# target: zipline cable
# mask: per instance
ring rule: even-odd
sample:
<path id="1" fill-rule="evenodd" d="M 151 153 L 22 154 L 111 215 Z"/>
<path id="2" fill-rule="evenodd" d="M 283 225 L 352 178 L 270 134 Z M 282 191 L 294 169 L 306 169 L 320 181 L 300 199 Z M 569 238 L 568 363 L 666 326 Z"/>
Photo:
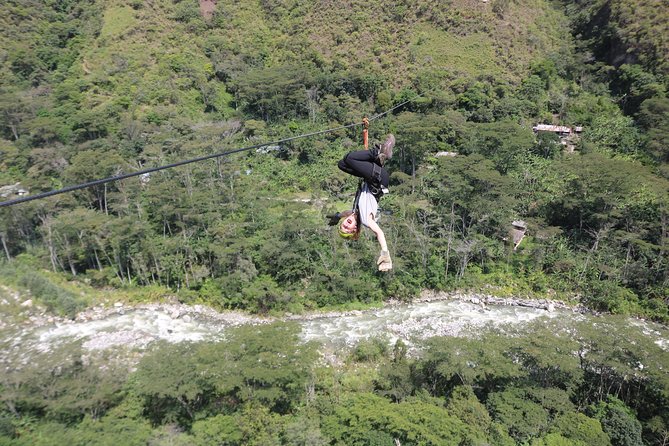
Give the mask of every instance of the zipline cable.
<path id="1" fill-rule="evenodd" d="M 342 130 L 361 125 L 361 123 L 355 123 L 338 127 L 295 136 L 279 140 L 272 142 L 268 142 L 232 150 L 185 160 L 170 164 L 156 167 L 96 180 L 42 193 L 0 202 L 0 207 L 7 207 L 17 204 L 44 198 L 111 182 L 118 181 L 132 177 L 143 175 L 158 171 L 193 163 L 226 156 L 237 153 L 272 145 L 277 145 L 298 139 L 315 136 Z M 384 112 L 369 118 L 369 121 L 376 120 L 418 98 L 424 95 L 420 94 L 411 99 L 405 101 Z"/>

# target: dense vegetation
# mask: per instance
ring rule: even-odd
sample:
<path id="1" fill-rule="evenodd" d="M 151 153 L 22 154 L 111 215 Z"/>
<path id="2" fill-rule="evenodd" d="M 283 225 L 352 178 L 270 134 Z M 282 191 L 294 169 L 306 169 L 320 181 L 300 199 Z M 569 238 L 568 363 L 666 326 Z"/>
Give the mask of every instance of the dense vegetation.
<path id="1" fill-rule="evenodd" d="M 134 372 L 127 376 L 127 366 L 76 350 L 60 351 L 57 360 L 35 360 L 21 370 L 0 376 L 5 414 L 0 420 L 0 444 L 40 446 L 57 444 L 140 445 L 385 445 L 447 445 L 618 446 L 664 445 L 668 441 L 669 383 L 660 359 L 667 354 L 643 335 L 631 330 L 619 332 L 619 339 L 608 334 L 616 325 L 578 326 L 579 336 L 542 321 L 527 334 L 512 336 L 487 333 L 479 339 L 433 338 L 420 358 L 407 357 L 407 347 L 400 342 L 390 350 L 386 339 L 372 339 L 358 344 L 344 364 L 333 366 L 316 361 L 314 345 L 299 343 L 299 328 L 291 324 L 241 328 L 231 332 L 224 343 L 165 345 L 143 358 Z"/>
<path id="2" fill-rule="evenodd" d="M 374 273 L 374 241 L 345 245 L 323 223 L 323 214 L 347 207 L 356 183 L 335 169 L 336 160 L 360 143 L 359 129 L 292 141 L 273 151 L 217 159 L 1 210 L 0 236 L 5 257 L 63 272 L 101 286 L 155 285 L 181 290 L 181 299 L 255 311 L 292 310 L 415 295 L 422 288 L 497 286 L 499 292 L 580 296 L 596 309 L 646 314 L 667 320 L 667 144 L 666 52 L 652 3 L 639 6 L 650 18 L 633 26 L 626 19 L 627 3 L 595 2 L 560 7 L 539 1 L 436 4 L 425 1 L 389 5 L 362 3 L 329 8 L 302 1 L 220 3 L 204 17 L 194 1 L 13 2 L 3 5 L 0 111 L 1 183 L 20 183 L 32 193 L 351 122 L 423 94 L 391 115 L 373 122 L 373 138 L 392 130 L 398 138 L 397 155 L 391 164 L 393 193 L 383 200 L 384 222 L 398 267 L 383 277 Z M 585 126 L 576 154 L 566 154 L 551 134 L 534 135 L 529 127 L 538 122 Z M 515 254 L 503 243 L 513 219 L 527 220 L 530 235 Z M 466 156 L 437 159 L 433 154 L 446 149 Z M 572 26 L 576 46 L 565 32 Z"/>
<path id="3" fill-rule="evenodd" d="M 226 157 L 0 209 L 1 282 L 25 289 L 52 311 L 71 316 L 88 301 L 63 287 L 45 270 L 101 288 L 140 289 L 145 297 L 172 291 L 183 301 L 259 312 L 292 311 L 414 297 L 421 289 L 486 288 L 493 292 L 580 299 L 595 309 L 669 320 L 669 125 L 667 19 L 661 0 L 591 0 L 559 3 L 542 0 L 342 2 L 292 0 L 218 1 L 212 13 L 202 12 L 195 0 L 6 0 L 0 7 L 0 186 L 20 183 L 32 193 L 355 122 L 408 100 L 413 101 L 371 124 L 372 139 L 393 131 L 398 142 L 391 164 L 391 192 L 380 204 L 396 269 L 382 276 L 374 270 L 377 245 L 368 234 L 355 244 L 342 241 L 325 225 L 325 214 L 349 207 L 356 182 L 336 169 L 336 160 L 360 145 L 359 128 L 289 142 L 275 149 Z M 252 386 L 231 388 L 223 377 L 209 376 L 216 347 L 185 349 L 205 371 L 202 380 L 148 388 L 162 356 L 147 360 L 131 378 L 100 380 L 75 357 L 66 375 L 101 387 L 80 388 L 87 396 L 68 402 L 47 375 L 41 389 L 3 382 L 3 400 L 12 388 L 27 392 L 8 402 L 3 435 L 23 438 L 14 416 L 46 419 L 28 438 L 35 444 L 46 431 L 67 438 L 69 429 L 106 439 L 105 428 L 161 443 L 154 425 L 170 439 L 183 429 L 203 443 L 220 428 L 239 444 L 248 444 L 250 431 L 292 444 L 385 444 L 394 437 L 406 444 L 429 444 L 431 432 L 471 444 L 537 441 L 547 444 L 640 444 L 641 430 L 628 406 L 638 410 L 648 444 L 666 430 L 666 385 L 629 368 L 631 363 L 583 362 L 555 370 L 530 355 L 509 364 L 497 381 L 486 375 L 460 376 L 445 340 L 416 362 L 401 360 L 360 389 L 342 388 L 334 376 L 321 388 L 296 371 L 259 396 Z M 584 127 L 574 153 L 567 153 L 553 135 L 531 132 L 537 122 Z M 511 221 L 526 220 L 529 233 L 516 252 L 508 242 Z M 493 361 L 516 358 L 513 348 L 500 340 Z M 433 423 L 421 438 L 408 438 L 415 425 Z M 518 413 L 542 416 L 530 430 Z M 620 440 L 607 424 L 629 426 Z M 596 438 L 579 438 L 580 430 L 605 433 Z M 186 353 L 176 347 L 163 355 L 179 358 Z M 458 152 L 457 157 L 434 157 L 438 151 Z M 297 364 L 312 357 L 295 349 Z M 302 392 L 306 381 L 312 382 L 311 397 Z"/>

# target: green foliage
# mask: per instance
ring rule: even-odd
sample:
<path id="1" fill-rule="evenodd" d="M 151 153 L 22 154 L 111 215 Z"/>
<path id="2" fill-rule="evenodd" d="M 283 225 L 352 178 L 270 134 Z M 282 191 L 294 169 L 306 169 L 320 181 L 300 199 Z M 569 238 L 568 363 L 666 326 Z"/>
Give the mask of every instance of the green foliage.
<path id="1" fill-rule="evenodd" d="M 210 371 L 218 392 L 230 394 L 241 401 L 259 402 L 279 412 L 285 413 L 291 409 L 302 392 L 304 383 L 310 374 L 308 366 L 315 358 L 315 351 L 312 345 L 299 345 L 298 340 L 298 326 L 292 325 L 276 324 L 264 327 L 242 327 L 231 334 L 226 343 L 221 352 L 204 350 L 204 353 L 214 355 L 218 353 L 222 356 L 220 361 L 224 361 L 225 367 L 216 372 Z"/>
<path id="2" fill-rule="evenodd" d="M 539 435 L 545 431 L 548 425 L 548 415 L 542 406 L 528 398 L 524 390 L 514 388 L 500 392 L 495 392 L 490 395 L 487 400 L 487 404 L 492 415 L 496 420 L 507 427 L 511 436 L 517 441 L 521 443 Z"/>
<path id="3" fill-rule="evenodd" d="M 656 97 L 645 100 L 641 105 L 639 116 L 639 121 L 642 127 L 646 130 L 648 138 L 648 149 L 652 156 L 657 160 L 665 163 L 669 162 L 669 152 L 666 147 L 669 147 L 669 131 L 666 129 L 669 128 L 669 98 L 664 98 Z"/>
<path id="4" fill-rule="evenodd" d="M 582 38 L 582 45 L 591 49 L 597 59 L 609 65 L 619 66 L 623 63 L 639 63 L 648 71 L 663 75 L 667 75 L 667 68 L 666 57 L 668 49 L 660 37 L 663 32 L 660 31 L 665 15 L 657 10 L 658 2 L 647 2 L 639 5 L 625 0 L 617 0 L 609 4 L 596 1 L 589 1 L 573 5 L 568 9 L 575 33 Z M 629 20 L 633 13 L 635 20 Z"/>
<path id="5" fill-rule="evenodd" d="M 372 338 L 370 339 L 364 339 L 358 342 L 352 352 L 352 357 L 356 362 L 372 361 L 376 362 L 388 355 L 388 343 L 387 339 L 381 338 Z"/>
<path id="6" fill-rule="evenodd" d="M 553 432 L 559 433 L 562 436 L 575 442 L 582 442 L 583 444 L 595 446 L 606 446 L 611 444 L 609 437 L 602 429 L 601 423 L 596 419 L 588 417 L 581 413 L 570 412 L 563 415 L 557 418 L 550 429 Z"/>
<path id="7" fill-rule="evenodd" d="M 84 363 L 85 358 L 79 345 L 61 347 L 48 354 L 36 355 L 28 365 L 8 367 L 0 382 L 2 390 L 2 402 L 16 420 L 23 416 L 39 416 L 46 420 L 67 423 L 76 423 L 87 417 L 97 420 L 121 400 L 121 389 L 125 376 L 115 364 L 110 364 L 105 370 L 101 370 L 98 364 L 91 366 Z M 9 363 L 17 364 L 19 359 L 16 352 L 9 352 Z M 19 427 L 15 424 L 18 436 Z"/>
<path id="8" fill-rule="evenodd" d="M 653 342 L 644 337 L 624 329 L 620 334 L 620 338 L 615 342 L 605 335 L 608 326 L 598 324 L 594 326 L 580 326 L 583 336 L 580 356 L 585 374 L 583 382 L 577 395 L 582 404 L 594 402 L 607 401 L 610 395 L 617 397 L 639 413 L 642 419 L 651 418 L 658 406 L 666 403 L 666 396 L 669 383 L 661 371 L 665 366 L 666 360 Z"/>
<path id="9" fill-rule="evenodd" d="M 563 147 L 560 145 L 559 138 L 556 134 L 548 132 L 540 132 L 537 136 L 537 141 L 535 145 L 531 150 L 534 154 L 550 159 L 558 157 Z"/>
<path id="10" fill-rule="evenodd" d="M 511 381 L 523 378 L 525 374 L 521 367 L 505 354 L 503 347 L 505 341 L 501 338 L 495 338 L 496 342 L 489 342 L 485 343 L 475 340 L 448 338 L 435 338 L 427 342 L 427 351 L 418 364 L 416 372 L 416 377 L 423 387 L 436 397 L 448 394 L 458 385 L 476 385 L 479 390 L 485 394 L 496 389 L 503 388 Z"/>
<path id="11" fill-rule="evenodd" d="M 584 139 L 601 150 L 608 151 L 613 154 L 628 155 L 634 157 L 641 148 L 641 142 L 640 137 L 632 119 L 624 116 L 619 115 L 610 117 L 602 116 L 598 117 L 593 120 L 591 129 L 585 133 Z"/>
<path id="12" fill-rule="evenodd" d="M 393 173 L 392 192 L 381 204 L 391 214 L 383 224 L 398 266 L 392 275 L 377 276 L 369 252 L 373 238 L 345 247 L 323 228 L 319 202 L 348 206 L 355 183 L 334 168 L 343 153 L 358 146 L 358 129 L 285 143 L 279 150 L 245 157 L 228 157 L 72 193 L 44 209 L 29 205 L 3 212 L 1 231 L 4 257 L 11 258 L 35 247 L 52 270 L 89 279 L 97 286 L 161 286 L 179 290 L 184 300 L 263 313 L 382 301 L 388 295 L 409 299 L 424 288 L 479 287 L 487 281 L 507 283 L 506 292 L 581 292 L 598 308 L 663 317 L 667 306 L 660 301 L 667 265 L 663 260 L 663 185 L 654 185 L 648 167 L 616 165 L 624 178 L 644 177 L 644 186 L 658 192 L 647 219 L 619 200 L 630 191 L 623 181 L 612 198 L 601 181 L 592 199 L 573 190 L 588 191 L 599 171 L 574 168 L 561 158 L 560 145 L 543 134 L 536 142 L 529 129 L 534 121 L 584 125 L 581 151 L 601 151 L 622 159 L 663 162 L 664 78 L 660 66 L 649 63 L 658 43 L 650 37 L 639 47 L 631 37 L 625 0 L 612 2 L 611 23 L 601 28 L 600 3 L 588 2 L 566 8 L 574 30 L 582 33 L 578 47 L 604 48 L 609 37 L 617 35 L 639 61 L 625 60 L 616 71 L 575 51 L 565 33 L 568 17 L 546 2 L 498 2 L 484 9 L 459 1 L 438 11 L 426 2 L 386 8 L 372 3 L 336 11 L 304 3 L 217 4 L 210 16 L 202 17 L 196 3 L 159 0 L 149 9 L 134 1 L 100 5 L 77 1 L 48 4 L 29 15 L 29 7 L 13 1 L 4 6 L 0 38 L 7 53 L 0 63 L 1 181 L 23 181 L 32 193 L 215 152 L 303 133 L 352 122 L 410 100 L 394 113 L 373 122 L 371 139 L 392 131 L 397 137 L 396 155 L 388 166 Z M 540 232 L 562 233 L 568 246 L 551 258 L 552 240 L 536 236 L 531 255 L 516 260 L 504 249 L 510 220 L 531 218 Z M 438 160 L 431 156 L 440 150 L 470 155 Z M 641 29 L 656 29 L 643 4 Z M 297 210 L 286 202 L 308 198 L 314 201 Z M 576 166 L 592 162 L 573 155 Z M 556 162 L 539 162 L 534 154 Z M 631 211 L 619 219 L 620 209 Z"/>
<path id="13" fill-rule="evenodd" d="M 559 434 L 551 433 L 544 436 L 539 439 L 532 440 L 531 445 L 534 446 L 582 446 L 586 444 L 581 442 L 568 439 Z"/>
<path id="14" fill-rule="evenodd" d="M 486 433 L 490 431 L 492 427 L 492 419 L 486 408 L 478 399 L 474 393 L 473 388 L 465 385 L 456 387 L 452 392 L 450 396 L 446 407 L 448 412 L 462 421 L 471 428 L 472 443 L 484 442 L 486 438 Z"/>
<path id="15" fill-rule="evenodd" d="M 0 263 L 0 276 L 5 281 L 16 285 L 27 290 L 36 301 L 45 306 L 47 310 L 59 315 L 74 318 L 77 312 L 86 307 L 87 303 L 86 299 L 53 281 L 46 272 L 35 271 L 28 267 L 23 265 L 6 262 Z"/>
<path id="16" fill-rule="evenodd" d="M 478 125 L 472 128 L 470 139 L 465 146 L 466 153 L 477 153 L 493 160 L 497 169 L 503 174 L 512 169 L 516 161 L 525 157 L 530 149 L 533 145 L 534 139 L 532 134 L 529 129 L 525 129 L 510 121 Z"/>
<path id="17" fill-rule="evenodd" d="M 282 119 L 287 119 L 307 115 L 307 92 L 312 86 L 312 81 L 308 73 L 301 67 L 287 66 L 253 70 L 248 72 L 245 76 L 238 79 L 231 85 L 234 93 L 240 97 L 244 97 L 250 112 L 256 110 L 261 118 L 271 121 Z"/>
<path id="18" fill-rule="evenodd" d="M 641 436 L 641 425 L 632 412 L 623 402 L 614 397 L 609 397 L 606 401 L 602 401 L 590 408 L 590 411 L 593 417 L 599 419 L 605 432 L 610 436 L 612 445 L 617 446 L 640 446 L 643 444 Z"/>
<path id="19" fill-rule="evenodd" d="M 150 441 L 152 434 L 150 423 L 145 420 L 128 417 L 122 414 L 115 414 L 106 416 L 99 420 L 85 419 L 77 428 L 77 438 L 81 445 L 94 443 L 106 446 L 112 446 L 116 444 L 139 445 L 145 444 Z"/>
<path id="20" fill-rule="evenodd" d="M 169 291 L 183 301 L 265 313 L 343 306 L 366 307 L 389 297 L 409 299 L 424 289 L 483 288 L 499 294 L 578 295 L 597 310 L 667 319 L 667 127 L 667 48 L 662 39 L 666 17 L 660 1 L 590 0 L 560 6 L 543 1 L 494 1 L 488 6 L 459 0 L 435 9 L 433 2 L 367 2 L 334 9 L 303 1 L 217 2 L 211 16 L 203 17 L 195 1 L 114 2 L 8 0 L 0 8 L 0 186 L 20 182 L 32 193 L 347 124 L 411 101 L 372 123 L 371 140 L 393 131 L 398 141 L 391 163 L 391 194 L 384 198 L 382 223 L 396 265 L 393 273 L 378 275 L 373 260 L 378 244 L 366 231 L 357 243 L 344 243 L 323 224 L 323 215 L 349 207 L 356 182 L 335 169 L 345 151 L 359 148 L 359 128 L 287 142 L 275 151 L 223 157 L 0 211 L 1 281 L 28 289 L 35 300 L 58 314 L 72 316 L 88 302 L 63 276 L 123 292 L 132 301 L 158 300 Z M 607 445 L 653 443 L 667 440 L 666 354 L 649 341 L 621 331 L 614 340 L 609 326 L 582 327 L 583 339 L 561 336 L 555 324 L 527 336 L 431 340 L 421 358 L 410 359 L 401 343 L 391 353 L 383 340 L 361 342 L 341 369 L 318 369 L 313 346 L 300 344 L 296 327 L 280 325 L 232 329 L 223 343 L 163 346 L 145 357 L 122 389 L 120 375 L 86 365 L 79 351 L 5 373 L 0 381 L 4 412 L 0 413 L 0 444 L 342 444 L 466 444 Z M 529 132 L 536 121 L 585 126 L 575 154 L 563 154 L 554 136 Z M 528 234 L 515 252 L 508 247 L 509 223 L 517 219 L 528 221 Z M 457 157 L 434 158 L 438 151 L 458 152 Z M 590 405 L 590 418 L 576 411 Z"/>
<path id="21" fill-rule="evenodd" d="M 152 422 L 156 424 L 164 421 L 175 422 L 185 425 L 195 417 L 195 412 L 205 406 L 209 397 L 207 392 L 210 388 L 206 380 L 202 379 L 195 366 L 197 359 L 196 353 L 190 345 L 184 343 L 171 346 L 162 346 L 157 352 L 142 359 L 135 378 L 135 392 L 144 398 L 144 407 Z"/>
<path id="22" fill-rule="evenodd" d="M 192 427 L 192 432 L 194 439 L 194 444 L 203 446 L 213 444 L 219 444 L 223 446 L 227 446 L 239 444 L 242 439 L 242 435 L 235 423 L 235 419 L 233 416 L 220 414 L 207 418 L 203 420 L 199 420 L 194 423 Z"/>
<path id="23" fill-rule="evenodd" d="M 76 353 L 62 351 L 50 359 L 43 358 L 27 368 L 3 375 L 0 384 L 3 404 L 14 414 L 5 411 L 2 440 L 11 444 L 49 444 L 50 440 L 82 444 L 184 444 L 267 445 L 384 444 L 398 440 L 403 444 L 486 444 L 579 445 L 640 444 L 642 424 L 647 440 L 667 434 L 662 418 L 667 406 L 667 385 L 661 350 L 643 335 L 622 331 L 618 340 L 611 337 L 611 326 L 558 328 L 540 320 L 530 331 L 501 336 L 485 331 L 478 340 L 446 338 L 431 340 L 418 358 L 407 358 L 404 345 L 397 343 L 391 357 L 367 358 L 367 364 L 314 365 L 317 357 L 298 341 L 296 327 L 281 325 L 246 327 L 232 330 L 224 342 L 164 345 L 144 357 L 122 387 L 122 377 L 101 371 L 96 364 L 83 365 Z M 449 376 L 454 385 L 433 385 L 440 375 L 443 384 Z M 627 403 L 604 393 L 614 389 Z M 579 412 L 573 400 L 589 414 Z M 644 358 L 644 368 L 638 366 L 640 358 Z M 638 415 L 629 407 L 637 405 Z"/>
<path id="24" fill-rule="evenodd" d="M 194 345 L 182 344 L 172 346 L 166 345 L 142 360 L 136 374 L 134 391 L 144 399 L 144 406 L 149 418 L 155 423 L 174 422 L 187 427 L 198 418 L 197 414 L 211 406 L 226 406 L 232 411 L 244 403 L 263 405 L 275 412 L 287 413 L 298 403 L 305 382 L 310 375 L 309 366 L 315 359 L 313 347 L 309 345 L 299 345 L 297 335 L 297 326 L 276 324 L 270 326 L 244 327 L 231 331 L 224 343 Z M 210 430 L 208 426 L 201 426 L 204 430 Z"/>
<path id="25" fill-rule="evenodd" d="M 457 444 L 464 438 L 467 428 L 463 423 L 450 415 L 445 409 L 416 400 L 395 404 L 374 395 L 362 393 L 345 399 L 341 404 L 336 407 L 334 413 L 326 418 L 323 428 L 324 432 L 333 438 L 336 444 L 362 445 L 367 444 L 383 444 L 386 440 L 398 439 L 402 444 L 407 443 L 420 445 Z"/>
<path id="26" fill-rule="evenodd" d="M 549 395 L 553 391 L 558 405 L 569 404 L 565 399 L 565 395 L 556 390 L 565 390 L 569 396 L 575 392 L 583 378 L 583 373 L 580 360 L 573 352 L 578 350 L 579 343 L 567 336 L 555 336 L 560 329 L 559 324 L 546 321 L 536 325 L 532 329 L 532 336 L 521 338 L 510 347 L 510 355 L 518 361 L 528 373 L 531 381 L 546 389 L 549 394 L 541 395 L 540 400 L 545 401 L 553 397 Z M 560 410 L 556 407 L 552 413 Z"/>
<path id="27" fill-rule="evenodd" d="M 320 421 L 316 412 L 312 410 L 307 409 L 294 418 L 292 422 L 286 424 L 283 433 L 283 443 L 299 446 L 326 446 L 329 442 L 322 432 L 320 426 Z"/>

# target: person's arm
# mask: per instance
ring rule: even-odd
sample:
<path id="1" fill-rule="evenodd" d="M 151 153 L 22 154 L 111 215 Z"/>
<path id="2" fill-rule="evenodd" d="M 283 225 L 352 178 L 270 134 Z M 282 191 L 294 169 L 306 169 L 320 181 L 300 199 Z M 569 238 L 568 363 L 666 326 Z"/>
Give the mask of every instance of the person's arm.
<path id="1" fill-rule="evenodd" d="M 385 236 L 383 231 L 380 227 L 375 220 L 373 215 L 370 215 L 367 225 L 375 234 L 380 245 L 382 251 L 388 251 L 388 248 Z"/>
<path id="2" fill-rule="evenodd" d="M 381 251 L 377 261 L 379 271 L 388 271 L 392 269 L 392 260 L 389 253 L 384 233 L 374 219 L 371 217 L 367 225 L 376 235 L 378 240 L 381 247 Z"/>

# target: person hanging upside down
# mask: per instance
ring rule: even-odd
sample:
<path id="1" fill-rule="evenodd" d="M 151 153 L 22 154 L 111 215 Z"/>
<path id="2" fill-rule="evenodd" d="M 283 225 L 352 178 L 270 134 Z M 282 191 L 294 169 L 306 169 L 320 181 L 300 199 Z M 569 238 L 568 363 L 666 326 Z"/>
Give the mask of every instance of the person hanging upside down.
<path id="1" fill-rule="evenodd" d="M 338 214 L 339 220 L 339 234 L 345 238 L 357 239 L 360 231 L 359 222 L 374 232 L 381 247 L 381 252 L 377 261 L 379 271 L 388 271 L 392 269 L 392 262 L 384 233 L 377 222 L 378 202 L 383 195 L 388 193 L 389 175 L 387 171 L 383 166 L 387 160 L 391 159 L 395 140 L 394 136 L 390 134 L 383 144 L 378 144 L 371 150 L 354 151 L 347 154 L 338 164 L 339 169 L 349 174 L 363 179 L 362 185 L 358 192 L 353 210 Z"/>

